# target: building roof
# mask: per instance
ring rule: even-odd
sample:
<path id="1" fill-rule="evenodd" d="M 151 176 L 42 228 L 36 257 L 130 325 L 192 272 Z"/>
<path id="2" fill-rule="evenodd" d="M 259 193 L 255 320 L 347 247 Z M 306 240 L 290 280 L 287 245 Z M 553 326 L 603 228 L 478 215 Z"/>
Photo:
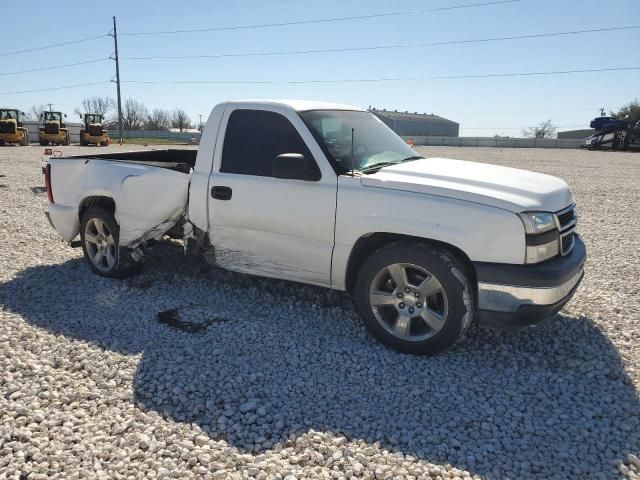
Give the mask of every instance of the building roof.
<path id="1" fill-rule="evenodd" d="M 403 120 L 416 121 L 446 123 L 458 125 L 458 123 L 436 115 L 423 113 L 412 112 L 400 112 L 396 110 L 393 111 L 373 108 L 369 110 L 379 116 L 387 118 L 391 120 Z"/>

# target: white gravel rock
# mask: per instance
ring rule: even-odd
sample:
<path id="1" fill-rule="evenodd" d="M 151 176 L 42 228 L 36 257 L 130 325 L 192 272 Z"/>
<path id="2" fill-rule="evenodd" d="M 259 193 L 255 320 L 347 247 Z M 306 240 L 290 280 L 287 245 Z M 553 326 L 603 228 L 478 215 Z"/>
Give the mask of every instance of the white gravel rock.
<path id="1" fill-rule="evenodd" d="M 575 296 L 559 316 L 534 329 L 516 334 L 495 333 L 472 326 L 463 342 L 433 359 L 404 356 L 383 348 L 366 334 L 348 296 L 290 283 L 248 277 L 212 268 L 199 259 L 183 259 L 180 249 L 164 246 L 153 249 L 143 275 L 119 282 L 91 275 L 79 252 L 63 244 L 42 214 L 46 201 L 39 166 L 40 147 L 2 147 L 0 159 L 0 478 L 191 478 L 258 479 L 403 478 L 411 479 L 494 478 L 637 478 L 640 467 L 640 267 L 638 217 L 640 201 L 640 156 L 635 154 L 523 149 L 518 150 L 429 148 L 426 155 L 485 161 L 562 176 L 571 185 L 581 217 L 579 226 L 589 250 L 586 278 Z M 194 325 L 189 331 L 157 322 L 157 313 L 175 309 L 183 322 Z M 62 147 L 66 152 L 85 153 L 104 149 Z"/>

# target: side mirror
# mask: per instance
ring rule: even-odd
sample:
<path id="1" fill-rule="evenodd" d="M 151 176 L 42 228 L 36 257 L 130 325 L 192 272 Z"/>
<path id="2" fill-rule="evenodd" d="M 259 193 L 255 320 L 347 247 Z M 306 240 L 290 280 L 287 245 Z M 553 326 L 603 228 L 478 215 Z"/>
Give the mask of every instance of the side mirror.
<path id="1" fill-rule="evenodd" d="M 319 169 L 313 160 L 308 158 L 301 154 L 291 153 L 278 155 L 274 160 L 272 166 L 272 176 L 275 178 L 300 180 L 309 181 L 318 181 L 321 177 Z"/>
<path id="2" fill-rule="evenodd" d="M 67 116 L 67 114 L 64 114 L 64 118 L 68 117 Z"/>

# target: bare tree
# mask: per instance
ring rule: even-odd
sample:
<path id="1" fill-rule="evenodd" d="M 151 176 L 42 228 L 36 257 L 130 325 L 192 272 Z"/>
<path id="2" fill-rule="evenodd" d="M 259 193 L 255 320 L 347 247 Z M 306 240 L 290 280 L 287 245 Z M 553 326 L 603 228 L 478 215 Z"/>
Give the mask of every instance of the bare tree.
<path id="1" fill-rule="evenodd" d="M 178 128 L 181 132 L 185 129 L 192 128 L 192 124 L 191 120 L 188 115 L 187 112 L 182 109 L 177 108 L 172 112 L 171 126 L 174 128 Z"/>
<path id="2" fill-rule="evenodd" d="M 143 128 L 148 115 L 148 111 L 145 105 L 141 102 L 132 98 L 127 98 L 124 103 L 122 115 L 123 115 L 123 129 L 130 130 L 139 130 Z"/>
<path id="3" fill-rule="evenodd" d="M 167 130 L 171 124 L 171 114 L 169 111 L 161 109 L 155 109 L 147 116 L 145 124 L 145 129 L 150 130 Z"/>
<path id="4" fill-rule="evenodd" d="M 26 113 L 26 119 L 29 120 L 33 120 L 35 121 L 40 120 L 41 116 L 43 112 L 47 111 L 47 107 L 46 104 L 42 104 L 38 105 L 33 105 L 30 110 Z"/>
<path id="5" fill-rule="evenodd" d="M 616 119 L 625 120 L 633 124 L 640 121 L 640 102 L 636 99 L 627 104 L 623 105 L 618 112 L 611 111 L 610 115 Z"/>
<path id="6" fill-rule="evenodd" d="M 75 109 L 75 112 L 80 115 L 87 113 L 99 114 L 105 116 L 115 109 L 115 100 L 110 97 L 101 97 L 96 96 L 92 97 L 86 97 L 81 102 L 81 106 Z"/>
<path id="7" fill-rule="evenodd" d="M 546 121 L 541 123 L 536 127 L 532 127 L 522 130 L 523 136 L 530 138 L 542 139 L 547 138 L 554 138 L 556 133 L 556 129 L 550 119 Z"/>

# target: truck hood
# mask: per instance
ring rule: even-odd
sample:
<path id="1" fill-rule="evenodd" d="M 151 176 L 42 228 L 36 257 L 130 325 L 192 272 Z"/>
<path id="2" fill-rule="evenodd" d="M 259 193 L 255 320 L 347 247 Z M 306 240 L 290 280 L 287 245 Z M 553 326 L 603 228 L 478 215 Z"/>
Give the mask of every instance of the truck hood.
<path id="1" fill-rule="evenodd" d="M 443 158 L 428 158 L 408 162 L 383 168 L 374 174 L 363 176 L 361 180 L 363 186 L 368 187 L 392 189 L 440 196 L 487 205 L 511 211 L 515 213 L 526 211 L 546 211 L 555 212 L 573 204 L 572 195 L 566 183 L 559 178 L 529 171 L 488 164 Z"/>

